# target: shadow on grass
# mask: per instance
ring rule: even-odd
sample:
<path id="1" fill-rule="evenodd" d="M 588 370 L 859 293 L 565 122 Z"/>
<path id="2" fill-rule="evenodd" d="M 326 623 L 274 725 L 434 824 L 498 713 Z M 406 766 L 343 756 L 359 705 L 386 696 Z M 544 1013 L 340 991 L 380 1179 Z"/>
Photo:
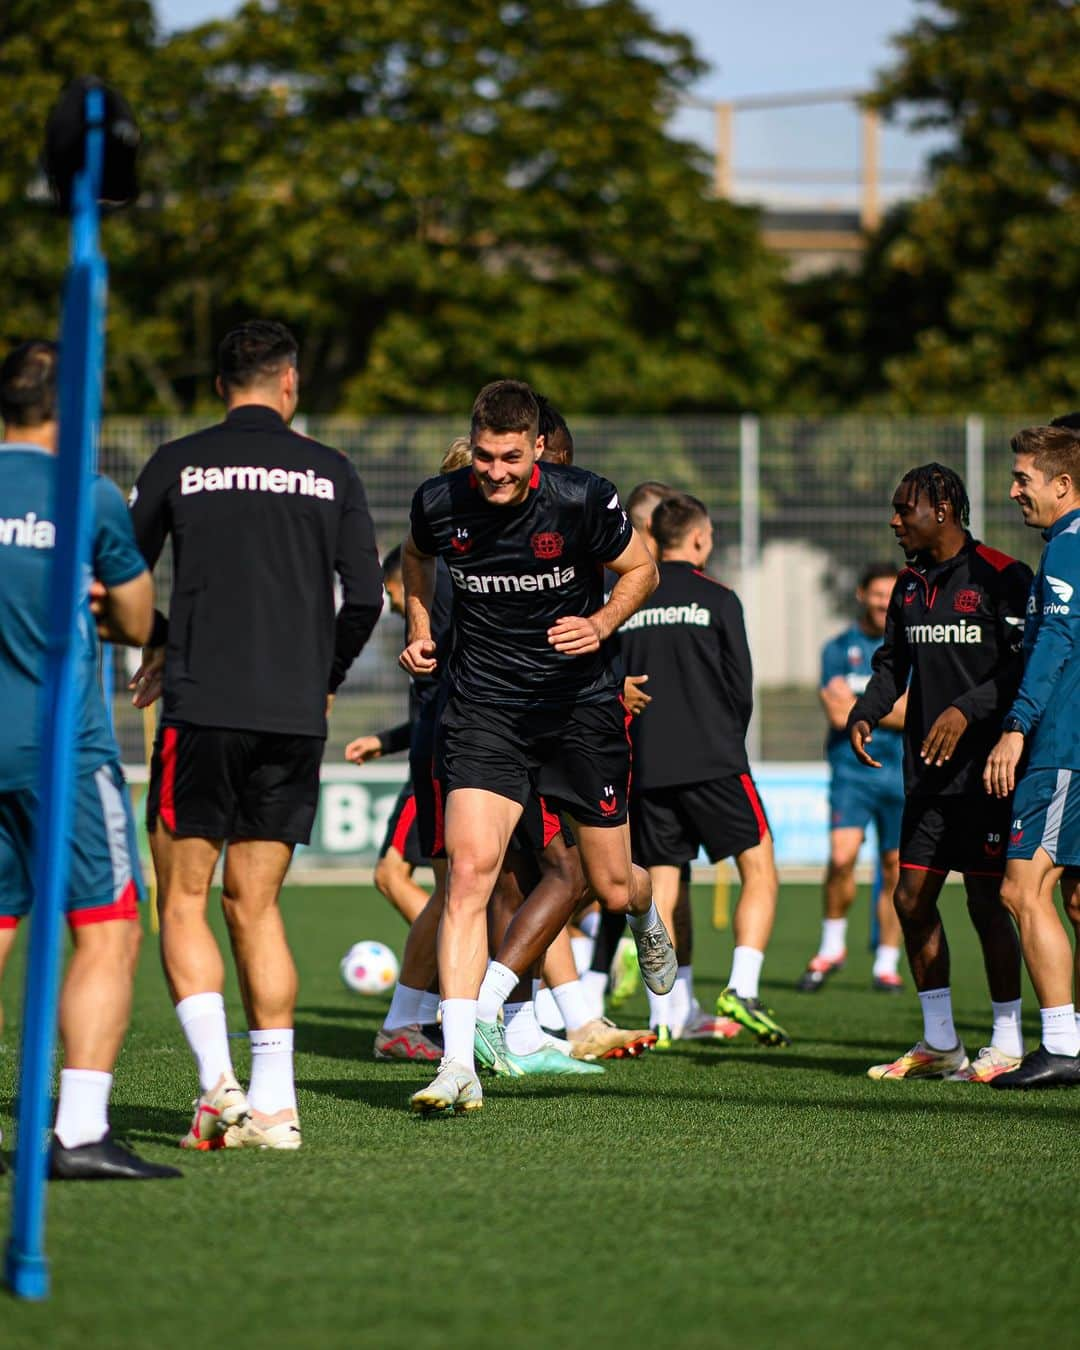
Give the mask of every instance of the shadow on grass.
<path id="1" fill-rule="evenodd" d="M 365 1025 L 352 1021 L 346 1024 L 323 1021 L 312 1021 L 299 1016 L 295 1022 L 296 1043 L 299 1050 L 324 1057 L 353 1061 L 361 1060 L 372 1061 L 377 1026 Z"/>

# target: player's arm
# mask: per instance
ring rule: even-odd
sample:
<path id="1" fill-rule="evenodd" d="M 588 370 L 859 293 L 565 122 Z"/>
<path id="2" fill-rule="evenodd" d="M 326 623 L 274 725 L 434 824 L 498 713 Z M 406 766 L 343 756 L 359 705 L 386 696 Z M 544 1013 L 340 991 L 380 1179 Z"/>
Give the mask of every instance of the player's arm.
<path id="1" fill-rule="evenodd" d="M 1080 660 L 1080 615 L 1075 604 L 1062 603 L 1044 607 L 1018 690 L 1005 719 L 1013 729 L 1004 731 L 988 758 L 984 773 L 984 788 L 993 795 L 1006 798 L 1015 788 L 1016 770 L 1022 755 L 1025 741 L 1035 730 L 1053 699 L 1063 668 L 1072 661 Z M 1044 565 L 1045 572 L 1080 591 L 1080 541 L 1062 535 L 1049 546 Z"/>
<path id="2" fill-rule="evenodd" d="M 137 545 L 151 574 L 158 560 L 171 527 L 171 513 L 168 500 L 168 493 L 171 477 L 166 460 L 167 449 L 161 446 L 143 467 L 129 496 L 128 505 L 131 523 Z M 152 630 L 143 644 L 150 648 L 164 648 L 168 635 L 168 620 L 162 611 L 154 611 Z M 144 666 L 163 665 L 147 651 L 144 657 Z"/>
<path id="3" fill-rule="evenodd" d="M 752 661 L 741 603 L 733 591 L 719 590 L 714 625 L 718 631 L 723 684 L 731 698 L 733 707 L 745 734 L 749 726 L 753 710 L 753 676 Z"/>
<path id="4" fill-rule="evenodd" d="M 103 478 L 95 478 L 93 489 L 94 532 L 92 569 L 94 576 L 90 592 L 90 605 L 100 635 L 105 640 L 124 645 L 141 646 L 149 639 L 154 616 L 152 579 L 136 542 L 131 521 L 122 496 L 114 484 Z"/>
<path id="5" fill-rule="evenodd" d="M 884 729 L 902 731 L 905 725 L 908 697 L 908 693 L 906 689 L 894 705 L 892 710 L 882 718 L 878 725 Z"/>
<path id="6" fill-rule="evenodd" d="M 548 641 L 559 652 L 573 656 L 584 655 L 597 650 L 632 614 L 636 612 L 655 589 L 659 580 L 657 568 L 639 535 L 631 527 L 629 541 L 620 553 L 604 564 L 616 575 L 616 581 L 603 607 L 588 616 L 566 616 L 558 620 L 548 631 Z"/>
<path id="7" fill-rule="evenodd" d="M 843 673 L 844 663 L 839 657 L 838 640 L 833 639 L 822 648 L 822 666 L 819 690 L 819 699 L 831 730 L 840 731 L 845 730 L 849 713 L 855 702 L 855 697 Z"/>
<path id="8" fill-rule="evenodd" d="M 436 644 L 432 635 L 432 615 L 436 585 L 436 559 L 434 552 L 428 553 L 419 547 L 414 536 L 417 526 L 414 513 L 413 527 L 402 548 L 402 576 L 405 594 L 406 645 L 399 658 L 399 664 L 412 676 L 431 675 L 437 669 Z"/>
<path id="9" fill-rule="evenodd" d="M 911 670 L 910 652 L 904 636 L 901 611 L 903 603 L 899 584 L 891 597 L 883 640 L 872 660 L 872 676 L 864 693 L 857 699 L 848 716 L 846 727 L 853 752 L 859 761 L 871 767 L 880 768 L 880 763 L 872 758 L 865 748 L 872 739 L 873 730 L 893 709 L 906 690 Z"/>
<path id="10" fill-rule="evenodd" d="M 411 741 L 412 723 L 406 722 L 382 732 L 357 738 L 346 746 L 344 754 L 346 760 L 359 764 L 408 749 Z"/>
<path id="11" fill-rule="evenodd" d="M 382 579 L 373 524 L 360 478 L 351 467 L 346 480 L 344 505 L 339 525 L 334 567 L 342 583 L 343 601 L 335 620 L 335 645 L 327 692 L 334 694 L 344 679 L 349 668 L 368 640 L 382 611 Z"/>

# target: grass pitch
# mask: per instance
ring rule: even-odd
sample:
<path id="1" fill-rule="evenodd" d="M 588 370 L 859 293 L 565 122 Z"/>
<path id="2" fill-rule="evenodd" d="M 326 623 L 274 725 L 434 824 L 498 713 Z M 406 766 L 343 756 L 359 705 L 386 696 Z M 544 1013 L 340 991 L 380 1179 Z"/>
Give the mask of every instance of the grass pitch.
<path id="1" fill-rule="evenodd" d="M 403 1108 L 427 1072 L 370 1059 L 384 1003 L 359 999 L 340 983 L 336 964 L 353 940 L 381 937 L 400 951 L 405 930 L 374 891 L 294 887 L 284 902 L 301 974 L 297 1067 L 305 1145 L 299 1154 L 180 1155 L 174 1143 L 187 1126 L 195 1079 L 148 937 L 139 978 L 134 1025 L 117 1070 L 113 1124 L 149 1157 L 181 1163 L 183 1181 L 140 1185 L 56 1185 L 50 1189 L 48 1242 L 55 1290 L 48 1304 L 0 1306 L 0 1343 L 5 1349 L 217 1346 L 348 1347 L 777 1346 L 1045 1345 L 1074 1342 L 1078 1095 L 1007 1096 L 967 1085 L 869 1082 L 865 1067 L 902 1051 L 921 1033 L 916 999 L 870 993 L 864 899 L 855 913 L 850 966 L 820 995 L 798 995 L 791 987 L 818 939 L 819 903 L 815 888 L 786 887 L 763 990 L 796 1041 L 789 1050 L 762 1049 L 746 1038 L 611 1065 L 603 1078 L 487 1081 L 485 1109 L 475 1117 L 422 1122 Z M 945 901 L 954 954 L 956 1019 L 970 1051 L 987 1036 L 989 1011 L 974 940 L 958 888 Z M 711 929 L 709 895 L 696 896 L 698 993 L 706 1005 L 726 975 L 732 937 Z M 16 960 L 4 995 L 10 1018 L 0 1055 L 0 1117 L 9 1143 L 21 965 Z M 620 1015 L 624 1024 L 645 1024 L 643 997 Z M 231 1025 L 242 1026 L 235 984 L 227 992 Z M 247 1072 L 246 1042 L 236 1040 L 237 1070 Z M 1029 1039 L 1035 1039 L 1035 1003 L 1028 992 Z M 0 1180 L 3 1213 L 7 1214 L 11 1178 Z"/>

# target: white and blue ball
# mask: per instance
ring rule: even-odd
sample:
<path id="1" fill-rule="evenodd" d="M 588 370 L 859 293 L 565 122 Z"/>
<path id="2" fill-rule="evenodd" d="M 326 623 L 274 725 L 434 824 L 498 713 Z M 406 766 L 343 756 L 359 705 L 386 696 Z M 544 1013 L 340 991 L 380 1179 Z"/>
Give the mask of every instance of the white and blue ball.
<path id="1" fill-rule="evenodd" d="M 399 963 L 393 951 L 386 944 L 372 940 L 364 940 L 354 944 L 340 962 L 340 972 L 344 983 L 355 992 L 363 995 L 372 996 L 391 993 L 399 975 Z"/>

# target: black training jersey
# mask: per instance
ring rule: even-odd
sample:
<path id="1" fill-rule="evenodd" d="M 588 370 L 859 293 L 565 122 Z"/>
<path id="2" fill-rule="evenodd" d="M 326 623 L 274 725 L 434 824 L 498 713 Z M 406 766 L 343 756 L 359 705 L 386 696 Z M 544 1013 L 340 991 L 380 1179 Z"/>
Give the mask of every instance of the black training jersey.
<path id="1" fill-rule="evenodd" d="M 873 674 L 866 690 L 853 707 L 847 725 L 863 719 L 876 726 L 908 686 L 905 728 L 905 782 L 908 795 L 983 795 L 982 775 L 986 758 L 1000 734 L 1002 720 L 1021 682 L 1023 620 L 1033 573 L 1026 565 L 969 537 L 958 555 L 936 566 L 910 565 L 900 572 L 890 602 L 884 639 L 873 659 Z M 924 765 L 919 750 L 936 718 L 949 706 L 956 706 L 969 721 L 950 760 L 940 767 Z"/>
<path id="2" fill-rule="evenodd" d="M 547 630 L 559 617 L 595 614 L 603 605 L 602 565 L 617 558 L 631 542 L 634 533 L 613 484 L 595 474 L 575 467 L 536 463 L 525 499 L 517 505 L 492 505 L 485 500 L 469 467 L 425 481 L 414 495 L 411 518 L 412 537 L 420 552 L 445 559 L 453 584 L 453 639 L 448 672 L 453 688 L 467 699 L 516 706 L 600 701 L 617 688 L 608 643 L 596 653 L 575 658 L 560 654 L 548 643 Z"/>
<path id="3" fill-rule="evenodd" d="M 167 722 L 299 735 L 326 736 L 326 692 L 335 690 L 372 631 L 382 607 L 381 574 L 372 523 L 361 481 L 348 460 L 338 452 L 291 431 L 277 413 L 264 406 L 242 406 L 230 412 L 223 423 L 160 447 L 140 474 L 129 501 L 138 544 L 151 569 L 169 534 L 173 544 L 173 587 L 168 628 L 163 711 Z M 335 572 L 342 582 L 343 604 L 335 619 Z"/>
<path id="4" fill-rule="evenodd" d="M 751 661 L 741 605 L 735 593 L 687 562 L 665 561 L 659 564 L 660 583 L 644 607 L 631 616 L 618 632 L 623 665 L 629 673 L 649 675 L 645 690 L 653 700 L 630 723 L 634 753 L 634 786 L 644 790 L 707 781 L 748 772 L 745 738 L 753 707 Z"/>

